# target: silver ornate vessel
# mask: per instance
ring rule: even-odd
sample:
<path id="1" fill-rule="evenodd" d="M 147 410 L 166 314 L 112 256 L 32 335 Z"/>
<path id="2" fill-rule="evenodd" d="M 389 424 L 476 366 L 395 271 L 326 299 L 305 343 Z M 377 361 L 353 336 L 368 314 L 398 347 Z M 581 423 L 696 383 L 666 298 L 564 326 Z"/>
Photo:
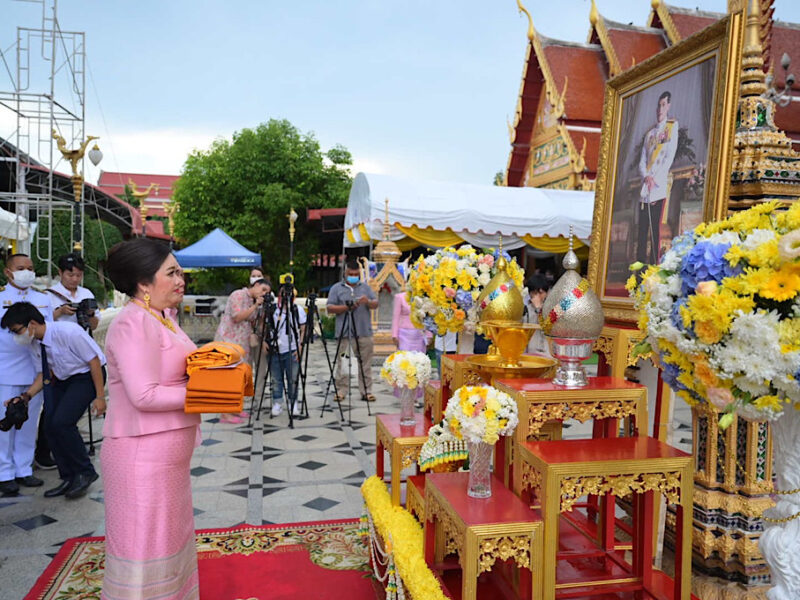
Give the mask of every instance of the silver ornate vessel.
<path id="1" fill-rule="evenodd" d="M 572 238 L 570 235 L 570 247 L 562 262 L 565 272 L 555 284 L 548 294 L 543 305 L 541 315 L 541 327 L 549 341 L 552 356 L 560 362 L 553 381 L 557 384 L 569 387 L 580 387 L 589 384 L 582 363 L 591 356 L 594 342 L 601 332 L 604 322 L 604 316 L 600 302 L 595 293 L 589 287 L 588 281 L 577 272 L 580 262 L 572 247 Z"/>

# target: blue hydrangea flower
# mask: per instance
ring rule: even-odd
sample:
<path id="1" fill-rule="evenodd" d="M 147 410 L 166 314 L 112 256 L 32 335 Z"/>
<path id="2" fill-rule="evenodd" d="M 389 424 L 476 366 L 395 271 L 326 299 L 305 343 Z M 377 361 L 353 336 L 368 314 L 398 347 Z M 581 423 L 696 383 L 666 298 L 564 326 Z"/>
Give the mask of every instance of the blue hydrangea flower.
<path id="1" fill-rule="evenodd" d="M 708 242 L 699 242 L 682 259 L 680 274 L 682 281 L 682 292 L 684 296 L 695 291 L 698 282 L 711 280 L 721 283 L 724 278 L 735 276 L 741 273 L 741 267 L 732 267 L 724 257 L 731 245 L 730 243 L 724 244 L 715 244 Z"/>
<path id="2" fill-rule="evenodd" d="M 688 303 L 686 297 L 681 298 L 673 304 L 670 314 L 670 323 L 680 331 L 685 331 L 682 318 L 680 314 L 680 308 Z"/>
<path id="3" fill-rule="evenodd" d="M 472 293 L 464 290 L 457 291 L 454 299 L 457 305 L 463 310 L 467 310 L 472 307 L 473 303 Z"/>
<path id="4" fill-rule="evenodd" d="M 682 372 L 678 367 L 665 361 L 663 353 L 661 355 L 661 365 L 663 365 L 662 378 L 672 389 L 678 391 L 687 389 L 684 385 L 679 382 L 678 379 Z"/>

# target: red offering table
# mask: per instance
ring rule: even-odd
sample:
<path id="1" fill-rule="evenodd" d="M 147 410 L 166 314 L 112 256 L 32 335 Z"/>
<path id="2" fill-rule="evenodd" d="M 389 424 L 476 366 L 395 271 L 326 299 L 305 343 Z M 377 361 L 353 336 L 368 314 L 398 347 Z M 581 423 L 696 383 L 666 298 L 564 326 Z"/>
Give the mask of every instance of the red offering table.
<path id="1" fill-rule="evenodd" d="M 559 597 L 574 597 L 578 590 L 583 595 L 619 592 L 645 592 L 655 599 L 684 600 L 690 598 L 691 576 L 691 528 L 693 477 L 691 456 L 656 439 L 643 437 L 527 442 L 518 447 L 523 483 L 534 489 L 544 514 L 543 599 L 550 600 Z M 613 531 L 603 532 L 600 546 L 587 554 L 559 544 L 559 524 L 561 513 L 568 519 L 580 498 L 586 495 L 624 495 L 633 494 L 632 563 L 626 562 L 624 551 L 614 548 Z M 653 492 L 662 493 L 670 503 L 676 504 L 676 547 L 674 588 L 666 576 L 653 569 Z M 611 567 L 603 577 L 597 572 L 568 581 L 557 581 L 557 562 L 559 558 L 575 563 L 589 557 L 604 558 Z M 619 577 L 618 568 L 628 571 L 625 577 Z"/>
<path id="2" fill-rule="evenodd" d="M 393 505 L 400 505 L 400 475 L 401 471 L 415 464 L 422 446 L 427 439 L 428 431 L 432 425 L 430 420 L 417 413 L 415 426 L 400 426 L 400 414 L 376 415 L 376 473 L 379 478 L 384 478 L 384 450 L 390 454 L 391 479 L 391 497 Z"/>
<path id="3" fill-rule="evenodd" d="M 519 569 L 519 598 L 531 599 L 540 597 L 540 583 L 542 548 L 542 523 L 540 513 L 530 508 L 495 478 L 491 498 L 475 499 L 467 495 L 468 473 L 433 473 L 425 477 L 425 547 L 426 561 L 435 568 L 441 567 L 446 554 L 454 550 L 458 555 L 462 573 L 462 600 L 475 600 L 478 578 L 482 572 L 491 571 L 497 560 L 513 559 Z"/>
<path id="4" fill-rule="evenodd" d="M 554 384 L 550 379 L 504 379 L 495 381 L 495 387 L 508 394 L 516 401 L 519 415 L 519 424 L 515 430 L 513 440 L 495 445 L 495 472 L 503 474 L 504 482 L 518 490 L 519 471 L 516 465 L 511 470 L 512 458 L 509 451 L 516 445 L 539 437 L 546 423 L 576 419 L 582 422 L 591 419 L 605 421 L 601 431 L 604 437 L 617 437 L 618 419 L 633 416 L 636 431 L 646 432 L 647 422 L 647 387 L 616 377 L 589 377 L 587 386 L 579 388 L 570 388 Z M 560 433 L 545 437 L 560 439 Z"/>

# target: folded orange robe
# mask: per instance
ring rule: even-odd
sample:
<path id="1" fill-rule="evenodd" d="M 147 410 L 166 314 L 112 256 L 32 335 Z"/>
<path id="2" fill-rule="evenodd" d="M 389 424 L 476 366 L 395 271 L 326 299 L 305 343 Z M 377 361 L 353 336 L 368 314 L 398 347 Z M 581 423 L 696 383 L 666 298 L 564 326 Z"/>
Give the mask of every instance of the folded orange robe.
<path id="1" fill-rule="evenodd" d="M 190 354 L 187 358 L 187 374 L 191 374 L 198 369 L 206 367 L 219 367 L 235 365 L 245 361 L 245 351 L 240 345 L 232 343 L 219 341 L 215 341 L 206 344 Z"/>
<path id="2" fill-rule="evenodd" d="M 254 392 L 254 384 L 251 366 L 247 363 L 241 363 L 234 366 L 222 368 L 198 367 L 190 373 L 185 404 L 185 413 L 234 413 L 243 411 L 244 396 L 252 396 Z"/>

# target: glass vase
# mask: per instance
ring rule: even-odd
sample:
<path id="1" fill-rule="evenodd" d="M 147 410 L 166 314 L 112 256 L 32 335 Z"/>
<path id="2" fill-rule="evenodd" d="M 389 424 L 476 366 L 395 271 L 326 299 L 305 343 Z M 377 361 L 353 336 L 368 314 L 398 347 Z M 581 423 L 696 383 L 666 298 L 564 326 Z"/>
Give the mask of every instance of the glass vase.
<path id="1" fill-rule="evenodd" d="M 469 477 L 467 493 L 469 497 L 478 498 L 489 498 L 491 495 L 491 475 L 490 471 L 493 446 L 485 442 L 481 441 L 479 442 L 468 442 L 469 460 Z"/>
<path id="2" fill-rule="evenodd" d="M 396 390 L 399 397 L 401 406 L 400 419 L 400 426 L 411 426 L 415 425 L 416 421 L 414 410 L 414 406 L 417 396 L 417 390 L 404 387 L 397 387 Z"/>

